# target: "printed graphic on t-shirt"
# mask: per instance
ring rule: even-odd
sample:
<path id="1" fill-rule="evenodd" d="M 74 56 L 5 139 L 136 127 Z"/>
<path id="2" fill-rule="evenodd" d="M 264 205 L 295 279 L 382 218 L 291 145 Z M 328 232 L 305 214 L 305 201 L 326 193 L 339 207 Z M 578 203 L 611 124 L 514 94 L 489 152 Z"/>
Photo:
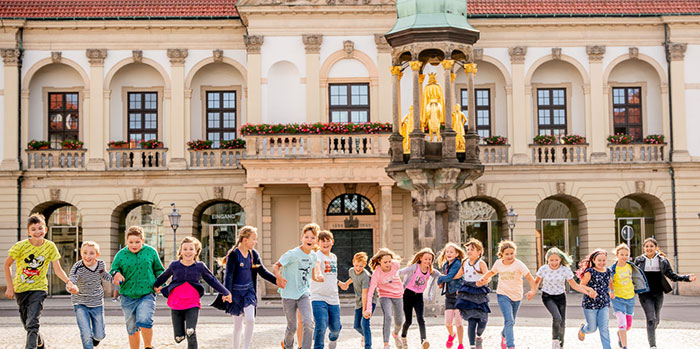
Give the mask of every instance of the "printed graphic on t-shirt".
<path id="1" fill-rule="evenodd" d="M 499 273 L 499 280 L 506 281 L 513 281 L 521 279 L 520 272 L 516 271 L 505 271 Z"/>
<path id="2" fill-rule="evenodd" d="M 628 285 L 631 281 L 631 269 L 629 268 L 617 268 L 619 269 L 615 273 L 618 274 L 620 284 L 624 286 Z"/>
<path id="3" fill-rule="evenodd" d="M 428 275 L 423 275 L 421 272 L 421 274 L 416 276 L 414 280 L 414 287 L 418 289 L 422 288 L 427 283 Z"/>
<path id="4" fill-rule="evenodd" d="M 22 271 L 20 278 L 22 283 L 32 283 L 36 282 L 36 278 L 40 275 L 40 269 L 44 264 L 45 260 L 45 256 L 35 256 L 34 254 L 30 254 L 24 261 L 26 263 L 26 267 Z"/>
<path id="5" fill-rule="evenodd" d="M 305 257 L 300 259 L 299 267 L 298 270 L 301 276 L 302 281 L 304 285 L 306 285 L 307 288 L 309 284 L 309 279 L 308 277 L 311 270 L 311 263 L 312 265 L 310 258 Z"/>
<path id="6" fill-rule="evenodd" d="M 333 261 L 329 260 L 325 260 L 324 262 L 323 271 L 324 274 L 337 274 L 337 263 Z"/>

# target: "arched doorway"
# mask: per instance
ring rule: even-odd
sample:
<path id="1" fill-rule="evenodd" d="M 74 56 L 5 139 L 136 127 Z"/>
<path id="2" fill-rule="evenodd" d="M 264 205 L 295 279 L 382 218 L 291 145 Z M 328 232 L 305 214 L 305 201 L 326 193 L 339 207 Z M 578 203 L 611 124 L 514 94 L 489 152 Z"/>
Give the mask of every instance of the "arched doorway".
<path id="1" fill-rule="evenodd" d="M 578 210 L 574 205 L 573 200 L 563 196 L 546 198 L 538 206 L 536 212 L 536 227 L 537 259 L 538 267 L 545 263 L 544 259 L 546 251 L 552 247 L 556 247 L 573 257 L 575 266 L 580 259 L 579 216 Z"/>
<path id="2" fill-rule="evenodd" d="M 651 202 L 640 196 L 627 196 L 618 201 L 615 208 L 615 239 L 616 245 L 624 242 L 629 244 L 631 249 L 631 256 L 638 256 L 642 254 L 642 244 L 645 239 L 656 235 L 655 228 L 655 218 L 656 212 Z M 633 234 L 628 241 L 622 238 L 621 231 L 624 226 L 630 226 L 633 230 Z"/>
<path id="3" fill-rule="evenodd" d="M 234 247 L 238 234 L 238 229 L 245 225 L 245 213 L 241 205 L 232 201 L 215 201 L 200 205 L 200 208 L 195 210 L 195 221 L 197 225 L 193 231 L 193 236 L 197 237 L 202 243 L 202 250 L 200 258 L 220 280 L 223 280 L 223 260 L 230 248 Z"/>
<path id="4" fill-rule="evenodd" d="M 74 263 L 80 259 L 80 247 L 82 243 L 82 221 L 81 216 L 77 208 L 70 204 L 63 202 L 55 202 L 42 205 L 36 207 L 32 212 L 37 213 L 41 213 L 46 218 L 47 230 L 46 238 L 54 242 L 60 255 L 60 263 L 63 269 L 68 272 Z M 63 282 L 59 279 L 51 269 L 49 272 L 49 295 L 64 295 L 68 293 L 63 286 Z"/>
<path id="5" fill-rule="evenodd" d="M 502 223 L 505 210 L 505 206 L 501 204 L 494 204 L 484 199 L 472 198 L 462 202 L 460 212 L 460 229 L 461 245 L 471 238 L 475 238 L 483 243 L 485 249 L 483 258 L 490 267 L 497 258 L 497 246 L 500 241 L 508 238 L 507 231 Z"/>
<path id="6" fill-rule="evenodd" d="M 165 237 L 165 229 L 163 225 L 163 214 L 155 205 L 149 202 L 137 202 L 127 206 L 122 210 L 119 217 L 118 238 L 119 243 L 117 251 L 125 246 L 125 233 L 129 226 L 141 226 L 144 232 L 145 243 L 154 248 L 157 252 L 162 262 L 164 261 Z"/>

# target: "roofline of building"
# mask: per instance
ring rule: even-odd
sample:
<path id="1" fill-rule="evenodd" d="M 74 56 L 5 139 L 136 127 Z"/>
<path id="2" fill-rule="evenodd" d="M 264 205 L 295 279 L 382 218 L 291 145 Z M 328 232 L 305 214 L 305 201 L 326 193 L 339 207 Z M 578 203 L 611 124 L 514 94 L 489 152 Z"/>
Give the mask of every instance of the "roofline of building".
<path id="1" fill-rule="evenodd" d="M 0 20 L 14 20 L 37 21 L 68 21 L 89 20 L 93 20 L 97 21 L 102 20 L 220 20 L 241 19 L 241 16 L 142 16 L 118 16 L 114 17 L 0 17 Z"/>
<path id="2" fill-rule="evenodd" d="M 468 14 L 468 18 L 472 19 L 483 18 L 602 18 L 613 17 L 617 18 L 628 17 L 652 17 L 675 16 L 700 16 L 700 12 L 695 13 L 651 13 L 629 14 L 578 14 L 574 13 L 568 14 Z"/>

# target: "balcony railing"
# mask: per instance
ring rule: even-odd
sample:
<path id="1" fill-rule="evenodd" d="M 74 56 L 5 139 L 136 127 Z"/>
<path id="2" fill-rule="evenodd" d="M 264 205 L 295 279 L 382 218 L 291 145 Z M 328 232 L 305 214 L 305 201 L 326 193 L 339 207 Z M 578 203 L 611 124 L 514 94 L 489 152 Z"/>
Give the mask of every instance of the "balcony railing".
<path id="1" fill-rule="evenodd" d="M 510 145 L 479 145 L 480 155 L 480 160 L 482 164 L 487 165 L 506 165 L 510 163 L 510 159 L 509 154 Z"/>
<path id="2" fill-rule="evenodd" d="M 230 169 L 238 169 L 242 168 L 240 162 L 245 155 L 245 149 L 207 149 L 205 150 L 189 150 L 189 167 L 195 169 L 223 168 Z"/>
<path id="3" fill-rule="evenodd" d="M 311 135 L 306 134 L 302 135 L 264 135 L 246 136 L 246 157 L 268 158 L 291 157 L 340 157 L 344 156 L 355 157 L 367 157 L 388 156 L 389 143 L 387 134 L 333 134 Z"/>
<path id="4" fill-rule="evenodd" d="M 58 149 L 36 150 L 30 150 L 26 150 L 28 159 L 27 168 L 31 170 L 61 170 L 68 169 L 75 170 L 77 169 L 82 170 L 86 168 L 86 158 L 85 160 L 86 149 Z"/>
<path id="5" fill-rule="evenodd" d="M 582 144 L 571 145 L 561 144 L 557 144 L 555 145 L 530 145 L 532 153 L 532 163 L 537 164 L 552 164 L 575 163 L 584 163 L 588 162 L 588 144 Z"/>
<path id="6" fill-rule="evenodd" d="M 157 169 L 166 169 L 166 160 L 167 148 L 157 148 L 155 149 L 108 149 L 108 169 L 113 170 L 134 170 Z"/>
<path id="7" fill-rule="evenodd" d="M 666 150 L 666 144 L 608 144 L 610 159 L 610 163 L 652 162 L 661 162 L 666 161 L 667 157 Z"/>

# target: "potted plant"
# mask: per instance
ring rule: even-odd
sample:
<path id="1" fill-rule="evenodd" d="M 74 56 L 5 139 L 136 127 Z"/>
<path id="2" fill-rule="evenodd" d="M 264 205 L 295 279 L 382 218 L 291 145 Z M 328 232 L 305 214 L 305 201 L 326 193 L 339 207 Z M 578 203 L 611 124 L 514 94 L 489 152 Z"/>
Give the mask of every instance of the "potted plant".
<path id="1" fill-rule="evenodd" d="M 201 150 L 210 149 L 213 143 L 213 141 L 209 140 L 195 140 L 187 142 L 188 149 L 191 150 L 196 150 L 194 151 Z"/>
<path id="2" fill-rule="evenodd" d="M 161 148 L 163 147 L 163 143 L 160 141 L 153 139 L 155 140 L 141 141 L 140 143 L 142 148 L 147 149 L 152 149 Z"/>
<path id="3" fill-rule="evenodd" d="M 607 139 L 610 144 L 627 144 L 631 143 L 632 139 L 629 135 L 621 133 L 616 133 L 616 134 L 609 136 Z"/>
<path id="4" fill-rule="evenodd" d="M 68 139 L 70 140 L 65 140 L 60 143 L 62 147 L 62 149 L 71 149 L 73 150 L 78 149 L 82 149 L 84 144 L 82 141 L 78 140 Z"/>
<path id="5" fill-rule="evenodd" d="M 246 143 L 245 140 L 241 139 L 234 139 L 230 140 L 227 140 L 221 141 L 220 146 L 221 149 L 240 149 L 245 148 Z"/>
<path id="6" fill-rule="evenodd" d="M 552 145 L 557 144 L 557 140 L 556 136 L 552 135 L 538 135 L 533 138 L 533 143 L 539 145 Z"/>
<path id="7" fill-rule="evenodd" d="M 36 140 L 32 139 L 27 145 L 29 150 L 40 150 L 49 149 L 50 147 L 50 142 L 41 140 L 41 141 Z"/>
<path id="8" fill-rule="evenodd" d="M 647 135 L 642 141 L 646 144 L 664 144 L 664 135 L 656 134 L 651 134 L 653 135 Z"/>
<path id="9" fill-rule="evenodd" d="M 564 135 L 560 137 L 561 142 L 564 144 L 571 145 L 584 144 L 586 141 L 585 137 L 578 135 L 575 134 L 571 135 Z"/>
<path id="10" fill-rule="evenodd" d="M 241 135 L 258 135 L 281 134 L 337 134 L 360 133 L 370 134 L 383 133 L 387 133 L 392 131 L 392 123 L 385 123 L 368 122 L 364 123 L 314 123 L 310 124 L 306 123 L 280 124 L 246 124 L 241 127 Z"/>
<path id="11" fill-rule="evenodd" d="M 482 138 L 483 142 L 488 145 L 505 145 L 507 142 L 507 138 L 501 136 L 496 135 L 488 137 Z"/>
<path id="12" fill-rule="evenodd" d="M 111 149 L 118 149 L 129 148 L 129 143 L 125 141 L 111 141 L 108 143 L 108 147 Z"/>

